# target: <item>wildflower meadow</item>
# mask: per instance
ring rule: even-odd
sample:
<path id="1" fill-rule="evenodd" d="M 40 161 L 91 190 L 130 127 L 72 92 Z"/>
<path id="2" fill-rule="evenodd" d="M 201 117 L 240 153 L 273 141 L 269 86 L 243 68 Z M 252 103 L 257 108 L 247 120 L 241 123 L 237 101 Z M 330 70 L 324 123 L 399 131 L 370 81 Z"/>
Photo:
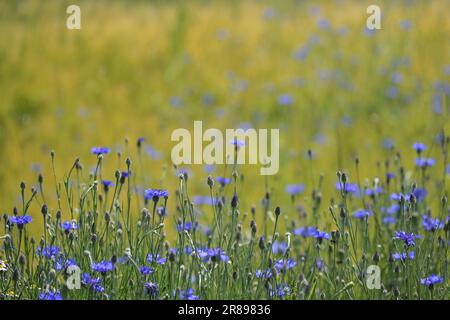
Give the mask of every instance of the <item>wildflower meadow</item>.
<path id="1" fill-rule="evenodd" d="M 0 300 L 448 300 L 450 296 L 450 199 L 450 38 L 449 1 L 167 1 L 26 1 L 0 2 L 0 190 Z M 380 9 L 380 28 L 368 28 L 373 3 Z"/>

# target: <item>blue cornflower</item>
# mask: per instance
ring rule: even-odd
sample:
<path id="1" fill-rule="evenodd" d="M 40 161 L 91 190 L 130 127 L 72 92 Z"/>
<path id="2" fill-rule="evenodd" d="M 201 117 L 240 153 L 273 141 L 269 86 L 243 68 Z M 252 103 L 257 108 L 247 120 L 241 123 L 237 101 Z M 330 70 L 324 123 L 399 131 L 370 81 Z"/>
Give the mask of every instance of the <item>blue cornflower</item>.
<path id="1" fill-rule="evenodd" d="M 302 227 L 295 229 L 293 233 L 295 234 L 293 235 L 299 235 L 303 237 L 303 238 L 312 237 L 316 234 L 317 230 L 317 228 L 315 227 Z"/>
<path id="2" fill-rule="evenodd" d="M 213 205 L 216 203 L 215 199 L 214 199 L 209 196 L 196 196 L 194 197 L 193 198 L 193 203 L 196 205 Z"/>
<path id="3" fill-rule="evenodd" d="M 387 225 L 388 224 L 394 224 L 396 223 L 396 219 L 394 217 L 388 216 L 389 217 L 384 217 L 383 220 L 383 224 Z"/>
<path id="4" fill-rule="evenodd" d="M 275 254 L 285 254 L 288 248 L 288 244 L 284 242 L 276 241 L 272 244 L 272 252 Z"/>
<path id="5" fill-rule="evenodd" d="M 141 266 L 139 270 L 141 274 L 146 275 L 152 274 L 154 272 L 154 268 L 153 268 L 146 266 Z"/>
<path id="6" fill-rule="evenodd" d="M 428 193 L 427 192 L 424 188 L 416 188 L 413 192 L 413 193 L 416 198 L 418 202 L 422 202 L 420 201 L 424 200 Z"/>
<path id="7" fill-rule="evenodd" d="M 435 160 L 431 158 L 424 158 L 420 157 L 415 159 L 415 165 L 421 168 L 425 168 L 433 166 L 435 164 Z"/>
<path id="8" fill-rule="evenodd" d="M 102 293 L 105 291 L 104 287 L 100 285 L 102 281 L 102 279 L 100 278 L 93 278 L 87 273 L 83 273 L 82 278 L 82 283 L 87 286 L 88 286 L 93 290 L 97 292 Z"/>
<path id="9" fill-rule="evenodd" d="M 97 263 L 93 263 L 91 267 L 93 271 L 103 274 L 103 275 L 110 271 L 112 271 L 114 268 L 114 264 L 110 261 L 104 261 Z"/>
<path id="10" fill-rule="evenodd" d="M 413 149 L 419 154 L 420 154 L 426 149 L 426 145 L 420 142 L 417 142 L 413 144 Z"/>
<path id="11" fill-rule="evenodd" d="M 359 219 L 363 219 L 367 217 L 367 218 L 371 216 L 372 216 L 372 212 L 367 210 L 361 209 L 359 210 L 358 210 L 353 213 L 353 217 Z"/>
<path id="12" fill-rule="evenodd" d="M 69 220 L 62 223 L 61 224 L 61 228 L 66 232 L 68 232 L 73 231 L 78 229 L 78 226 L 75 220 L 69 221 Z"/>
<path id="13" fill-rule="evenodd" d="M 446 168 L 446 174 L 449 175 L 450 175 L 450 164 L 448 164 Z"/>
<path id="14" fill-rule="evenodd" d="M 67 268 L 70 266 L 77 266 L 77 264 L 75 260 L 73 259 L 68 259 L 64 261 L 62 260 L 64 260 L 60 255 L 60 257 L 56 262 L 56 270 L 59 271 L 64 270 L 62 269 Z"/>
<path id="15" fill-rule="evenodd" d="M 261 269 L 256 270 L 255 275 L 258 278 L 268 279 L 272 278 L 273 274 L 269 267 L 266 271 L 259 270 Z"/>
<path id="16" fill-rule="evenodd" d="M 395 231 L 395 234 L 394 239 L 397 239 L 402 240 L 407 247 L 415 246 L 415 238 L 421 237 L 418 235 L 414 235 L 414 233 L 407 233 L 403 231 Z"/>
<path id="17" fill-rule="evenodd" d="M 234 139 L 230 142 L 233 146 L 234 144 L 237 148 L 244 147 L 245 147 L 246 143 L 245 145 L 245 141 L 236 139 Z"/>
<path id="18" fill-rule="evenodd" d="M 105 192 L 107 192 L 109 189 L 110 188 L 114 186 L 114 183 L 112 181 L 108 180 L 102 180 L 102 184 Z"/>
<path id="19" fill-rule="evenodd" d="M 428 215 L 424 215 L 422 216 L 423 220 L 423 225 L 425 230 L 427 231 L 431 231 L 433 232 L 444 227 L 445 223 L 437 218 L 432 218 L 432 217 Z M 448 221 L 448 216 L 447 219 Z"/>
<path id="20" fill-rule="evenodd" d="M 292 96 L 288 94 L 281 94 L 278 98 L 277 100 L 279 105 L 285 106 L 292 105 L 294 102 L 294 100 Z"/>
<path id="21" fill-rule="evenodd" d="M 105 154 L 109 154 L 110 152 L 110 148 L 106 147 L 94 147 L 92 148 L 91 149 L 91 153 L 97 155 Z"/>
<path id="22" fill-rule="evenodd" d="M 220 177 L 216 177 L 216 181 L 223 186 L 224 186 L 230 183 L 231 181 L 231 179 L 230 178 Z"/>
<path id="23" fill-rule="evenodd" d="M 164 189 L 146 189 L 144 193 L 144 197 L 146 200 L 150 200 L 151 198 L 154 202 L 158 202 L 160 197 L 167 198 L 168 198 L 168 191 Z"/>
<path id="24" fill-rule="evenodd" d="M 269 289 L 269 296 L 271 297 L 275 297 L 282 298 L 286 296 L 286 295 L 290 295 L 292 291 L 290 287 L 285 284 L 277 284 L 275 289 Z"/>
<path id="25" fill-rule="evenodd" d="M 157 284 L 152 282 L 148 282 L 144 285 L 146 293 L 153 298 L 155 298 L 159 296 L 159 289 Z"/>
<path id="26" fill-rule="evenodd" d="M 189 289 L 180 291 L 180 296 L 181 300 L 198 300 L 200 299 L 199 296 L 194 295 L 194 289 L 190 288 Z"/>
<path id="27" fill-rule="evenodd" d="M 193 226 L 192 222 L 186 222 L 185 221 L 184 226 L 182 222 L 178 222 L 176 225 L 177 232 L 188 231 L 192 230 Z"/>
<path id="28" fill-rule="evenodd" d="M 281 259 L 276 261 L 274 265 L 275 270 L 279 273 L 283 270 L 288 270 L 294 268 L 297 264 L 297 262 L 292 258 L 288 259 Z"/>
<path id="29" fill-rule="evenodd" d="M 56 257 L 60 255 L 61 251 L 60 247 L 54 246 L 49 246 L 42 248 L 39 246 L 36 250 L 36 254 L 46 258 L 55 259 Z"/>
<path id="30" fill-rule="evenodd" d="M 388 215 L 393 215 L 399 212 L 401 207 L 400 206 L 398 203 L 395 203 L 393 204 L 385 210 Z"/>
<path id="31" fill-rule="evenodd" d="M 24 215 L 22 216 L 13 216 L 9 217 L 9 222 L 18 226 L 19 229 L 22 229 L 24 225 L 25 225 L 31 222 L 32 221 L 32 217 L 28 215 Z"/>
<path id="32" fill-rule="evenodd" d="M 330 239 L 330 234 L 322 231 L 316 230 L 316 231 L 313 236 L 315 238 L 321 241 L 321 240 L 326 239 Z"/>
<path id="33" fill-rule="evenodd" d="M 53 291 L 48 291 L 46 292 L 41 292 L 39 295 L 39 300 L 63 300 L 61 293 L 58 291 L 51 292 Z"/>
<path id="34" fill-rule="evenodd" d="M 356 194 L 354 195 L 359 194 L 359 188 L 357 184 L 353 183 L 348 183 L 350 182 L 345 183 L 345 188 L 344 185 L 339 182 L 337 182 L 335 186 L 338 191 L 341 191 L 344 187 L 344 191 L 347 193 Z"/>
<path id="35" fill-rule="evenodd" d="M 382 187 L 378 186 L 380 187 L 372 188 L 367 188 L 365 191 L 366 196 L 373 197 L 376 195 L 381 194 L 383 191 Z"/>
<path id="36" fill-rule="evenodd" d="M 393 253 L 391 256 L 394 261 L 399 261 L 397 260 L 406 261 L 407 259 L 411 260 L 414 260 L 415 258 L 415 253 L 416 252 L 412 251 L 408 253 Z"/>
<path id="37" fill-rule="evenodd" d="M 421 284 L 426 286 L 431 289 L 435 284 L 439 284 L 444 282 L 444 278 L 438 275 L 434 274 L 420 280 Z"/>
<path id="38" fill-rule="evenodd" d="M 204 250 L 198 250 L 198 255 L 199 253 L 200 258 L 202 258 L 204 262 L 209 262 L 207 261 L 216 262 L 222 261 L 224 262 L 228 262 L 230 258 L 226 255 L 225 251 L 218 247 L 217 248 L 213 248 Z"/>
<path id="39" fill-rule="evenodd" d="M 167 259 L 166 257 L 162 257 L 158 254 L 154 255 L 151 253 L 150 252 L 147 256 L 147 260 L 149 263 L 153 263 L 154 262 L 158 265 L 164 265 L 166 263 Z"/>
<path id="40" fill-rule="evenodd" d="M 303 193 L 305 189 L 305 186 L 302 184 L 291 184 L 286 186 L 285 191 L 292 196 L 294 196 Z"/>

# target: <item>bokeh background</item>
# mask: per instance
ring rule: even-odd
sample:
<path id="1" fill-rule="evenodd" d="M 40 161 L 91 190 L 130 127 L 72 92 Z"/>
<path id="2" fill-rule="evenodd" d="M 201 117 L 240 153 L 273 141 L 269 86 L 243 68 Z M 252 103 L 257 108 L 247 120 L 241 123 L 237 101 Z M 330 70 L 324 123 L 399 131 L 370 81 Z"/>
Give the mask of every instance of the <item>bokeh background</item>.
<path id="1" fill-rule="evenodd" d="M 177 171 L 170 162 L 170 133 L 177 128 L 193 128 L 193 120 L 203 120 L 204 128 L 280 128 L 280 172 L 268 178 L 273 204 L 290 204 L 290 197 L 285 191 L 286 184 L 303 183 L 306 188 L 298 206 L 310 207 L 312 186 L 323 173 L 323 197 L 325 204 L 333 197 L 337 170 L 349 171 L 351 180 L 356 155 L 360 160 L 362 181 L 382 175 L 383 162 L 401 152 L 406 166 L 412 169 L 414 159 L 412 142 L 421 141 L 427 144 L 429 154 L 438 153 L 434 144 L 441 128 L 449 129 L 450 61 L 450 2 L 446 0 L 376 1 L 382 11 L 382 31 L 366 30 L 366 8 L 375 1 L 150 1 L 75 1 L 81 7 L 81 30 L 68 30 L 66 9 L 73 1 L 1 1 L 0 7 L 0 211 L 11 213 L 13 206 L 20 205 L 19 184 L 24 181 L 30 186 L 37 185 L 37 175 L 43 173 L 48 205 L 55 209 L 56 203 L 50 157 L 50 150 L 56 151 L 56 174 L 60 180 L 79 156 L 86 173 L 96 165 L 96 157 L 89 153 L 92 146 L 109 146 L 114 151 L 104 158 L 103 178 L 113 180 L 115 169 L 125 170 L 124 158 L 131 156 L 137 173 L 145 172 L 146 177 L 138 186 L 142 188 L 165 187 L 173 194 L 178 185 Z M 259 206 L 265 192 L 264 178 L 259 175 L 259 166 L 239 168 L 245 179 L 239 186 L 242 211 L 248 211 L 251 205 Z M 207 174 L 230 176 L 230 170 L 222 166 L 211 168 L 199 165 L 183 167 L 190 175 L 190 191 L 192 195 L 208 195 Z M 138 165 L 136 139 L 145 137 L 142 153 L 142 165 Z M 40 208 L 37 202 L 30 213 L 38 218 Z M 314 160 L 312 168 L 307 156 L 307 149 L 312 150 Z M 445 171 L 441 162 L 429 170 Z M 294 208 L 284 206 L 284 212 L 294 214 Z"/>

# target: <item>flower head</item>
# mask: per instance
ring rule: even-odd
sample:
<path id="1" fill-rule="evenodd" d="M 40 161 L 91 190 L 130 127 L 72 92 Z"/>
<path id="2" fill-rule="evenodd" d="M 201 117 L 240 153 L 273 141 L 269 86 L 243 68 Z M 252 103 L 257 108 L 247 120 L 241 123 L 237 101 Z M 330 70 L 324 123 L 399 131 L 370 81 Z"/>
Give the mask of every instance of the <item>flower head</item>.
<path id="1" fill-rule="evenodd" d="M 91 153 L 97 155 L 105 154 L 109 154 L 110 152 L 110 148 L 106 147 L 92 147 L 91 149 Z"/>
<path id="2" fill-rule="evenodd" d="M 144 193 L 144 198 L 147 200 L 152 200 L 157 203 L 160 197 L 164 198 L 168 198 L 168 191 L 164 189 L 146 189 Z"/>
<path id="3" fill-rule="evenodd" d="M 60 247 L 54 246 L 48 246 L 43 248 L 39 247 L 36 249 L 36 253 L 37 255 L 41 255 L 43 257 L 49 258 L 55 260 L 55 258 L 59 256 L 61 252 L 61 251 Z"/>
<path id="4" fill-rule="evenodd" d="M 294 196 L 303 193 L 305 189 L 305 186 L 302 184 L 291 184 L 286 186 L 285 190 L 289 195 Z"/>
<path id="5" fill-rule="evenodd" d="M 97 263 L 93 263 L 91 266 L 92 270 L 99 273 L 103 274 L 103 275 L 110 271 L 112 271 L 114 268 L 114 264 L 110 261 L 104 261 Z"/>
<path id="6" fill-rule="evenodd" d="M 150 297 L 154 298 L 158 297 L 159 293 L 159 289 L 157 284 L 152 282 L 148 282 L 144 284 L 145 290 L 145 291 Z"/>
<path id="7" fill-rule="evenodd" d="M 439 284 L 444 282 L 444 278 L 438 275 L 434 274 L 420 280 L 421 284 L 426 286 L 431 289 L 435 284 Z"/>
<path id="8" fill-rule="evenodd" d="M 31 222 L 32 220 L 31 216 L 27 215 L 22 215 L 24 216 L 12 216 L 9 218 L 9 222 L 18 226 L 19 229 L 22 229 L 24 225 L 25 225 Z"/>
<path id="9" fill-rule="evenodd" d="M 200 299 L 199 296 L 194 295 L 194 289 L 190 288 L 189 289 L 180 291 L 180 296 L 181 300 L 198 300 Z"/>
<path id="10" fill-rule="evenodd" d="M 407 247 L 415 246 L 415 238 L 419 237 L 417 236 L 419 235 L 414 235 L 414 233 L 407 233 L 403 231 L 395 231 L 395 234 L 394 239 L 397 239 L 402 240 Z"/>
<path id="11" fill-rule="evenodd" d="M 66 232 L 68 232 L 73 231 L 78 229 L 78 226 L 75 220 L 71 220 L 73 221 L 66 221 L 62 223 L 61 224 L 61 228 Z"/>
<path id="12" fill-rule="evenodd" d="M 231 179 L 229 178 L 221 177 L 217 177 L 216 180 L 221 186 L 224 186 L 230 183 L 231 181 Z"/>
<path id="13" fill-rule="evenodd" d="M 423 226 L 426 231 L 431 231 L 433 232 L 444 227 L 445 223 L 437 218 L 432 218 L 431 216 L 427 215 L 423 215 Z"/>
<path id="14" fill-rule="evenodd" d="M 420 154 L 426 149 L 426 145 L 420 142 L 417 142 L 413 144 L 413 149 L 419 154 Z"/>
<path id="15" fill-rule="evenodd" d="M 63 300 L 61 293 L 58 291 L 48 291 L 46 292 L 41 292 L 39 295 L 39 300 Z"/>
<path id="16" fill-rule="evenodd" d="M 153 263 L 154 262 L 158 265 L 162 265 L 166 263 L 167 259 L 166 257 L 162 257 L 158 254 L 154 255 L 151 253 L 150 252 L 147 256 L 147 260 L 149 263 Z"/>
<path id="17" fill-rule="evenodd" d="M 371 211 L 360 209 L 362 210 L 358 210 L 353 213 L 353 217 L 359 219 L 364 219 L 369 217 L 373 214 L 372 213 Z"/>

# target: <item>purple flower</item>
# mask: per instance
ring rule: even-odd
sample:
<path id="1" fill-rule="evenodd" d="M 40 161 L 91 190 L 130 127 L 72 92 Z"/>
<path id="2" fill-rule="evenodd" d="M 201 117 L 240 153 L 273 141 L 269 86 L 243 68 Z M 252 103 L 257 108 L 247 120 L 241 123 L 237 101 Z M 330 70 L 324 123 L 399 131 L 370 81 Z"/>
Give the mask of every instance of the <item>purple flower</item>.
<path id="1" fill-rule="evenodd" d="M 19 229 L 22 229 L 24 225 L 25 225 L 31 222 L 32 220 L 31 216 L 27 215 L 22 215 L 24 216 L 13 216 L 9 217 L 9 222 L 18 226 Z"/>
<path id="2" fill-rule="evenodd" d="M 70 266 L 77 266 L 77 264 L 75 260 L 73 259 L 68 259 L 64 262 L 62 257 L 60 255 L 60 257 L 56 262 L 56 270 L 59 271 L 63 270 L 63 268 L 67 268 Z"/>
<path id="3" fill-rule="evenodd" d="M 203 260 L 205 262 L 209 261 L 216 262 L 222 261 L 224 262 L 228 262 L 230 258 L 226 255 L 225 251 L 218 247 L 214 248 L 205 250 L 198 250 L 199 254 L 199 255 Z"/>
<path id="4" fill-rule="evenodd" d="M 288 247 L 287 243 L 278 241 L 275 241 L 272 245 L 272 252 L 275 254 L 280 254 L 284 255 L 286 252 L 288 248 Z"/>
<path id="5" fill-rule="evenodd" d="M 420 142 L 417 142 L 413 144 L 413 149 L 419 154 L 420 154 L 426 149 L 426 145 Z"/>
<path id="6" fill-rule="evenodd" d="M 184 226 L 182 222 L 178 222 L 176 225 L 177 232 L 188 231 L 192 230 L 193 226 L 192 222 L 186 222 L 185 221 Z"/>
<path id="7" fill-rule="evenodd" d="M 245 145 L 245 141 L 236 139 L 235 139 L 230 142 L 233 146 L 234 145 L 239 149 L 241 147 L 245 147 L 246 143 Z"/>
<path id="8" fill-rule="evenodd" d="M 106 180 L 102 180 L 102 184 L 105 192 L 107 192 L 109 189 L 110 188 L 114 186 L 114 183 L 112 181 Z"/>
<path id="9" fill-rule="evenodd" d="M 68 233 L 68 232 L 73 231 L 78 229 L 78 228 L 77 224 L 75 220 L 71 220 L 73 221 L 66 221 L 62 223 L 61 222 L 61 227 L 64 231 Z"/>
<path id="10" fill-rule="evenodd" d="M 87 286 L 88 286 L 93 290 L 97 292 L 102 293 L 105 291 L 104 287 L 100 285 L 102 281 L 102 279 L 100 278 L 91 278 L 89 274 L 87 273 L 83 273 L 82 278 L 82 283 Z"/>
<path id="11" fill-rule="evenodd" d="M 43 257 L 49 258 L 54 260 L 57 256 L 59 256 L 61 251 L 60 247 L 54 246 L 49 246 L 42 248 L 39 246 L 36 250 L 36 254 L 39 255 L 41 255 Z"/>
<path id="12" fill-rule="evenodd" d="M 395 218 L 394 217 L 390 217 L 390 216 L 388 217 L 384 217 L 383 220 L 383 224 L 387 225 L 390 224 L 395 224 L 396 222 Z"/>
<path id="13" fill-rule="evenodd" d="M 285 191 L 292 196 L 294 196 L 303 193 L 305 189 L 305 186 L 302 184 L 291 184 L 286 186 Z"/>
<path id="14" fill-rule="evenodd" d="M 433 274 L 428 277 L 421 279 L 421 284 L 426 286 L 431 289 L 435 284 L 439 284 L 444 282 L 444 278 L 438 275 L 434 274 Z"/>
<path id="15" fill-rule="evenodd" d="M 316 234 L 317 230 L 317 228 L 315 227 L 302 227 L 295 229 L 293 233 L 295 234 L 293 235 L 299 235 L 303 237 L 303 238 L 312 237 Z"/>
<path id="16" fill-rule="evenodd" d="M 159 293 L 159 289 L 157 284 L 152 282 L 148 282 L 144 285 L 146 293 L 151 297 L 154 298 L 158 297 Z"/>
<path id="17" fill-rule="evenodd" d="M 274 265 L 275 270 L 279 273 L 283 270 L 288 270 L 294 268 L 297 264 L 297 262 L 292 258 L 288 259 L 281 259 L 276 261 Z"/>
<path id="18" fill-rule="evenodd" d="M 408 253 L 393 253 L 391 256 L 394 261 L 399 261 L 397 260 L 406 261 L 407 259 L 411 260 L 414 260 L 415 258 L 415 253 L 416 252 L 412 251 Z"/>
<path id="19" fill-rule="evenodd" d="M 383 190 L 382 187 L 379 187 L 375 188 L 368 188 L 365 190 L 365 194 L 370 197 L 372 197 L 378 194 L 381 194 Z"/>
<path id="20" fill-rule="evenodd" d="M 343 188 L 346 193 L 356 194 L 354 195 L 359 194 L 359 188 L 357 184 L 347 182 L 344 188 L 344 184 L 342 184 L 339 182 L 337 182 L 335 186 L 336 188 L 336 190 L 341 191 Z"/>
<path id="21" fill-rule="evenodd" d="M 372 213 L 371 211 L 360 209 L 362 210 L 358 210 L 353 213 L 353 217 L 359 219 L 364 219 L 369 217 L 373 214 Z"/>
<path id="22" fill-rule="evenodd" d="M 196 196 L 194 197 L 193 198 L 193 203 L 196 205 L 213 205 L 216 203 L 215 199 L 214 199 L 209 196 Z"/>
<path id="23" fill-rule="evenodd" d="M 230 183 L 231 181 L 231 179 L 230 178 L 218 177 L 217 176 L 216 181 L 219 183 L 223 186 L 224 186 Z"/>
<path id="24" fill-rule="evenodd" d="M 415 238 L 418 238 L 418 235 L 414 235 L 414 233 L 407 233 L 403 231 L 395 231 L 395 234 L 394 239 L 397 239 L 402 240 L 407 247 L 415 246 Z"/>
<path id="25" fill-rule="evenodd" d="M 103 275 L 110 271 L 112 271 L 114 268 L 114 264 L 110 261 L 104 261 L 97 263 L 93 263 L 91 267 L 93 271 L 103 274 Z"/>
<path id="26" fill-rule="evenodd" d="M 105 154 L 109 154 L 110 152 L 110 148 L 106 147 L 94 147 L 92 148 L 91 149 L 91 153 L 97 155 Z"/>
<path id="27" fill-rule="evenodd" d="M 435 160 L 431 158 L 424 158 L 420 157 L 422 158 L 416 158 L 415 161 L 415 165 L 421 168 L 425 168 L 433 166 L 435 164 Z"/>
<path id="28" fill-rule="evenodd" d="M 49 291 L 47 292 L 41 292 L 39 295 L 39 300 L 63 300 L 61 293 L 59 291 L 55 291 L 53 292 Z"/>
<path id="29" fill-rule="evenodd" d="M 139 270 L 142 275 L 148 275 L 153 273 L 154 272 L 154 268 L 153 268 L 146 266 L 141 266 Z"/>
<path id="30" fill-rule="evenodd" d="M 330 239 L 330 234 L 322 231 L 316 230 L 316 231 L 313 236 L 315 238 L 319 240 L 319 241 L 323 241 L 321 240 L 325 239 L 327 240 Z"/>
<path id="31" fill-rule="evenodd" d="M 181 300 L 199 300 L 199 296 L 194 295 L 194 289 L 190 288 L 185 291 L 184 290 L 180 291 L 180 296 Z"/>
<path id="32" fill-rule="evenodd" d="M 149 263 L 153 263 L 154 262 L 158 265 L 164 265 L 166 263 L 167 259 L 166 257 L 162 257 L 158 254 L 155 255 L 155 256 L 151 253 L 150 252 L 147 256 L 147 260 Z"/>
<path id="33" fill-rule="evenodd" d="M 288 94 L 281 94 L 278 98 L 277 100 L 279 105 L 285 106 L 292 105 L 294 102 L 294 100 L 292 96 Z"/>
<path id="34" fill-rule="evenodd" d="M 269 296 L 271 297 L 275 297 L 282 298 L 286 296 L 286 295 L 290 295 L 292 291 L 290 287 L 285 284 L 281 285 L 282 284 L 277 284 L 275 289 L 269 289 Z"/>
<path id="35" fill-rule="evenodd" d="M 147 189 L 146 191 L 145 189 L 144 196 L 145 200 L 150 200 L 151 198 L 154 202 L 158 202 L 160 197 L 167 198 L 168 198 L 168 191 L 164 189 L 165 190 L 159 189 Z"/>
<path id="36" fill-rule="evenodd" d="M 445 223 L 437 218 L 432 218 L 432 217 L 428 215 L 424 215 L 422 216 L 423 220 L 423 225 L 425 230 L 427 231 L 431 231 L 433 232 L 444 227 Z M 448 221 L 448 216 L 447 219 Z"/>
<path id="37" fill-rule="evenodd" d="M 266 271 L 259 270 L 261 269 L 256 270 L 255 275 L 257 278 L 270 279 L 273 275 L 269 267 Z"/>

